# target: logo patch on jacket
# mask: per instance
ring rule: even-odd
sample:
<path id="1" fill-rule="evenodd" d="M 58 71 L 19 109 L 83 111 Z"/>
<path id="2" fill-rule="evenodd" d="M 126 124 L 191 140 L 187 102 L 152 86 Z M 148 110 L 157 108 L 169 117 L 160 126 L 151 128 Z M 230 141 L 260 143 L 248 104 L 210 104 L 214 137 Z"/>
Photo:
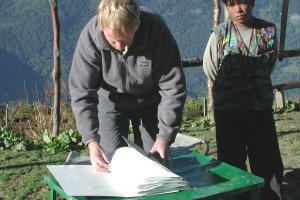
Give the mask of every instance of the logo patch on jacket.
<path id="1" fill-rule="evenodd" d="M 138 61 L 137 64 L 137 66 L 149 66 L 150 65 L 149 61 Z"/>

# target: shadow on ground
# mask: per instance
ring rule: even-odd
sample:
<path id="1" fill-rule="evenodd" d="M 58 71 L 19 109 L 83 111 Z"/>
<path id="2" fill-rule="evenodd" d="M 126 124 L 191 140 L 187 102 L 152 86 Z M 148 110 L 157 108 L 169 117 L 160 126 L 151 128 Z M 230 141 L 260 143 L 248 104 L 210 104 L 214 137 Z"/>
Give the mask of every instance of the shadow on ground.
<path id="1" fill-rule="evenodd" d="M 283 185 L 284 193 L 285 200 L 299 200 L 300 198 L 300 168 L 295 168 L 297 169 L 291 169 L 285 170 L 283 181 Z"/>

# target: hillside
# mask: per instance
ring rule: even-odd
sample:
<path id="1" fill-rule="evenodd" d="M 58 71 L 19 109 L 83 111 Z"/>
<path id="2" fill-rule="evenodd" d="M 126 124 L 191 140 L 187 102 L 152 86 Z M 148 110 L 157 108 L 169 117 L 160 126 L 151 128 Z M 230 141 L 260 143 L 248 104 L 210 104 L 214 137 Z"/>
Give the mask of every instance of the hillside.
<path id="1" fill-rule="evenodd" d="M 31 0 L 12 0 L 8 1 L 0 0 L 0 65 L 2 72 L 0 75 L 0 104 L 21 98 L 30 101 L 38 98 L 42 100 L 46 81 L 51 82 L 52 60 L 52 31 L 49 1 Z M 157 12 L 162 14 L 174 35 L 178 43 L 181 52 L 182 58 L 202 57 L 208 38 L 209 38 L 213 15 L 213 1 L 203 0 L 174 0 L 170 1 L 164 0 L 138 0 L 137 3 L 151 8 Z M 68 74 L 71 64 L 72 55 L 80 32 L 85 24 L 95 13 L 99 0 L 58 0 L 59 18 L 61 25 L 61 64 L 63 81 L 67 81 Z M 300 32 L 300 15 L 298 14 L 300 7 L 298 0 L 290 0 L 289 13 L 287 32 L 286 49 L 294 49 L 300 47 L 300 41 L 297 39 Z M 291 58 L 279 63 L 272 77 L 274 83 L 280 83 L 293 80 L 300 80 L 300 58 Z M 194 68 L 185 70 L 188 82 L 188 96 L 197 97 L 207 95 L 206 79 L 200 66 Z M 281 0 L 275 0 L 271 1 L 261 0 L 256 3 L 254 11 L 255 15 L 266 19 L 274 23 L 280 28 L 280 18 Z M 289 91 L 290 95 L 299 96 L 300 89 Z"/>

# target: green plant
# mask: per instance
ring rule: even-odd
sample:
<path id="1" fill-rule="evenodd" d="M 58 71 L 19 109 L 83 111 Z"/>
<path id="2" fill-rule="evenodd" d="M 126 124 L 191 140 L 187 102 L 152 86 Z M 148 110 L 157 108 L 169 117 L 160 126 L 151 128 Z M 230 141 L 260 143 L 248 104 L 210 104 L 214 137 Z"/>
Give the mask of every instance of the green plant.
<path id="1" fill-rule="evenodd" d="M 214 126 L 212 121 L 211 119 L 207 117 L 202 117 L 204 118 L 198 118 L 192 123 L 192 127 L 199 127 L 199 126 L 203 128 L 212 128 L 210 127 Z"/>
<path id="2" fill-rule="evenodd" d="M 0 127 L 7 127 L 7 130 L 21 134 L 23 139 L 30 140 L 30 141 L 35 140 L 35 142 L 41 143 L 43 139 L 43 133 L 45 129 L 51 130 L 52 126 L 52 108 L 47 105 L 40 102 L 34 102 L 32 105 L 24 101 L 18 101 L 8 106 L 7 116 L 5 112 L 0 112 Z M 75 120 L 70 106 L 63 103 L 61 103 L 61 111 L 60 116 L 61 114 L 60 128 L 61 130 L 76 129 Z"/>
<path id="3" fill-rule="evenodd" d="M 300 109 L 300 104 L 298 103 L 293 102 L 289 100 L 286 100 L 285 105 L 285 112 L 290 112 L 295 111 Z"/>
<path id="4" fill-rule="evenodd" d="M 195 119 L 191 120 L 184 116 L 183 119 L 181 127 L 182 130 L 189 129 L 209 129 L 214 126 L 213 122 L 212 121 L 209 117 L 199 117 Z"/>
<path id="5" fill-rule="evenodd" d="M 52 137 L 49 131 L 47 130 L 45 130 L 43 136 L 43 140 L 45 144 L 45 146 L 44 146 L 46 150 L 47 151 L 53 154 L 64 150 L 72 150 L 79 149 L 83 147 L 83 142 L 82 144 L 81 139 L 79 133 L 76 131 L 70 130 L 61 132 L 56 138 Z"/>
<path id="6" fill-rule="evenodd" d="M 22 139 L 22 137 L 17 133 L 8 131 L 6 128 L 1 128 L 0 131 L 0 150 L 8 149 L 21 150 L 27 150 L 29 146 L 30 142 Z"/>
<path id="7" fill-rule="evenodd" d="M 297 103 L 287 99 L 286 101 L 285 99 L 285 104 L 284 108 L 278 108 L 275 103 L 273 106 L 274 112 L 277 113 L 289 113 L 295 111 L 299 111 L 300 109 L 300 103 Z"/>
<path id="8" fill-rule="evenodd" d="M 185 117 L 189 120 L 193 120 L 197 118 L 202 117 L 201 113 L 202 114 L 203 113 L 204 101 L 206 99 L 202 98 L 197 98 L 199 99 L 189 97 L 186 102 L 184 108 L 183 112 Z"/>

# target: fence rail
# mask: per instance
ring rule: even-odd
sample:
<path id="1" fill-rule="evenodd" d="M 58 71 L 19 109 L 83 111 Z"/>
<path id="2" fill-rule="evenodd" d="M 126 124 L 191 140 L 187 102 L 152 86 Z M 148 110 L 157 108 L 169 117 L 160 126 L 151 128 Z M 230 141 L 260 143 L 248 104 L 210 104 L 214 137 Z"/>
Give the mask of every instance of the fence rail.
<path id="1" fill-rule="evenodd" d="M 193 58 L 183 59 L 181 60 L 183 68 L 191 67 L 202 66 L 203 62 L 203 59 L 199 57 L 197 57 Z"/>

